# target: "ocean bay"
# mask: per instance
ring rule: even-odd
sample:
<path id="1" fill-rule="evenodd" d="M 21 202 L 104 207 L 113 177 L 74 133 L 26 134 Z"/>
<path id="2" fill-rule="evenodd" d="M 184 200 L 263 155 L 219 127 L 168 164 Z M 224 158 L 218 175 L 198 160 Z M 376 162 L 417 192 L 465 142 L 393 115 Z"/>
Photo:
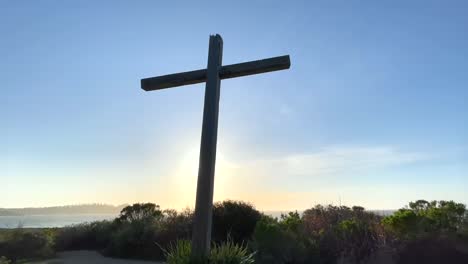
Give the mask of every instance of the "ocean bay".
<path id="1" fill-rule="evenodd" d="M 8 229 L 20 227 L 27 228 L 42 228 L 57 227 L 61 227 L 83 223 L 97 221 L 108 220 L 112 220 L 118 215 L 114 214 L 49 214 L 45 215 L 24 215 L 4 216 L 0 216 L 0 228 L 6 228 Z"/>

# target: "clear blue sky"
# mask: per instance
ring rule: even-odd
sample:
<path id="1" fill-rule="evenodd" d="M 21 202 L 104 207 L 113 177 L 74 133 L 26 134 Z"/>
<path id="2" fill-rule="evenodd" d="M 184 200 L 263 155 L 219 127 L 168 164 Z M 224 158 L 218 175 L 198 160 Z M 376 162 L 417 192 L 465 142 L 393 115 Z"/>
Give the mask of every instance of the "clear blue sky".
<path id="1" fill-rule="evenodd" d="M 92 202 L 117 203 L 151 201 L 171 208 L 193 207 L 197 171 L 204 88 L 202 84 L 146 93 L 139 88 L 141 78 L 206 67 L 209 34 L 220 33 L 224 40 L 223 63 L 227 64 L 289 54 L 293 63 L 290 70 L 222 81 L 215 199 L 239 199 L 251 201 L 261 209 L 303 209 L 318 203 L 358 204 L 370 208 L 398 208 L 415 199 L 453 199 L 468 204 L 468 3 L 464 1 L 283 1 L 1 1 L 0 6 L 0 160 L 1 194 L 0 207 L 39 206 Z"/>

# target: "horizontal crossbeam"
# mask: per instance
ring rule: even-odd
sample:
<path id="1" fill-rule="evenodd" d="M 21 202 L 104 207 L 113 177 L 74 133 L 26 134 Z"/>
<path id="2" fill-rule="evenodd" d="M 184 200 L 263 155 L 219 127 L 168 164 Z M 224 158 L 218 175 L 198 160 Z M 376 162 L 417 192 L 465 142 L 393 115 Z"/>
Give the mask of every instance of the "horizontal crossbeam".
<path id="1" fill-rule="evenodd" d="M 288 55 L 247 62 L 223 66 L 221 68 L 219 72 L 220 79 L 226 79 L 250 75 L 263 73 L 280 70 L 289 69 L 290 67 L 290 59 Z M 141 88 L 146 91 L 156 90 L 205 82 L 207 73 L 206 68 L 201 70 L 198 70 L 167 75 L 155 77 L 147 78 L 141 80 Z"/>

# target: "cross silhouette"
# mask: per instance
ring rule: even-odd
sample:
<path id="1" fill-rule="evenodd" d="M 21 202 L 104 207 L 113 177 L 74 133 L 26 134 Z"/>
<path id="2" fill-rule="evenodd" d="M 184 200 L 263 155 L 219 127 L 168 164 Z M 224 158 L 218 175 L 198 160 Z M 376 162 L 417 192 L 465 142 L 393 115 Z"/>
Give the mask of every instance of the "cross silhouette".
<path id="1" fill-rule="evenodd" d="M 192 237 L 192 256 L 196 258 L 204 257 L 209 253 L 211 240 L 212 213 L 216 150 L 219 106 L 220 90 L 220 80 L 287 69 L 290 67 L 290 60 L 289 55 L 223 66 L 222 61 L 223 40 L 219 34 L 210 36 L 208 60 L 208 64 L 207 69 L 198 70 L 155 77 L 142 79 L 141 82 L 141 88 L 146 91 L 158 90 L 168 88 L 199 83 L 206 82 L 202 130 L 197 187 L 196 200 Z"/>

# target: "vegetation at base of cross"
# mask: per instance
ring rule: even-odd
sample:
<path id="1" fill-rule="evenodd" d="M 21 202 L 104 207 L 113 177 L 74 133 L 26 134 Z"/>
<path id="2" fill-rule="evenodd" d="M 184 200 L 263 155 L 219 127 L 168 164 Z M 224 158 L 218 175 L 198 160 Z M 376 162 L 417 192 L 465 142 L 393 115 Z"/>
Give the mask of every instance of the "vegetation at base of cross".
<path id="1" fill-rule="evenodd" d="M 253 205 L 244 202 L 227 200 L 222 202 L 215 203 L 213 207 L 213 227 L 212 236 L 214 241 L 217 242 L 227 241 L 229 237 L 233 242 L 242 243 L 250 239 L 257 223 L 261 218 L 262 214 L 255 209 Z"/>
<path id="2" fill-rule="evenodd" d="M 213 243 L 210 253 L 205 259 L 192 259 L 191 242 L 188 240 L 180 240 L 169 246 L 169 248 L 165 250 L 166 258 L 166 262 L 169 264 L 250 264 L 255 262 L 254 256 L 255 252 L 251 253 L 246 245 L 238 244 L 228 238 L 228 240 L 220 243 Z"/>
<path id="3" fill-rule="evenodd" d="M 330 205 L 326 206 L 318 205 L 303 212 L 290 212 L 275 218 L 261 213 L 250 204 L 238 201 L 226 201 L 215 204 L 213 212 L 213 248 L 208 263 L 288 263 L 362 263 L 377 256 L 382 252 L 391 255 L 395 263 L 468 263 L 468 214 L 465 205 L 451 201 L 432 201 L 418 200 L 386 217 L 369 212 L 358 206 L 352 207 Z M 159 260 L 165 260 L 169 263 L 190 263 L 190 243 L 193 213 L 189 210 L 178 212 L 174 210 L 161 210 L 156 204 L 134 204 L 123 209 L 118 217 L 112 221 L 101 221 L 70 226 L 63 228 L 25 229 L 21 228 L 0 230 L 0 264 L 51 257 L 56 251 L 71 250 L 96 250 L 105 255 L 114 257 Z"/>

